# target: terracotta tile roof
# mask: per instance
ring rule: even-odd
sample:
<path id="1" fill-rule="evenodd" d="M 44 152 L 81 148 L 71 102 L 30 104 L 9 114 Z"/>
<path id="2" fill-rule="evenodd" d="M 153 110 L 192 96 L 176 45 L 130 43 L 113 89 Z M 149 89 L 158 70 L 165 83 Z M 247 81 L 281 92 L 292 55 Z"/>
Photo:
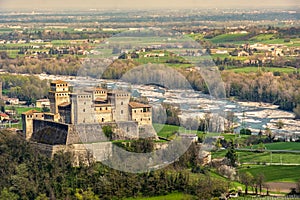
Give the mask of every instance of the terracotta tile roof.
<path id="1" fill-rule="evenodd" d="M 29 110 L 27 111 L 22 113 L 22 114 L 29 115 L 36 113 L 42 113 L 36 110 Z"/>
<path id="2" fill-rule="evenodd" d="M 99 87 L 96 87 L 95 90 L 98 91 L 107 91 L 107 89 Z"/>
<path id="3" fill-rule="evenodd" d="M 57 84 L 67 84 L 67 82 L 62 80 L 55 80 L 50 83 Z"/>
<path id="4" fill-rule="evenodd" d="M 8 115 L 4 113 L 0 113 L 0 116 L 3 117 L 10 117 Z"/>
<path id="5" fill-rule="evenodd" d="M 70 105 L 72 103 L 66 102 L 60 104 L 57 106 L 62 107 L 66 107 Z"/>
<path id="6" fill-rule="evenodd" d="M 129 106 L 132 108 L 150 108 L 152 107 L 146 104 L 135 102 L 129 102 Z"/>

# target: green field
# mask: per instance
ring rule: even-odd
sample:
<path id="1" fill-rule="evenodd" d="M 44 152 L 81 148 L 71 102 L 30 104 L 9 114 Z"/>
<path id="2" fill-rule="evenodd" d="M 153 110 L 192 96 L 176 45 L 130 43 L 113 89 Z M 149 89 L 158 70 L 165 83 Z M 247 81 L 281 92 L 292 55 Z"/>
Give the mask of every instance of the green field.
<path id="1" fill-rule="evenodd" d="M 285 68 L 269 67 L 259 67 L 261 68 L 255 67 L 244 67 L 240 68 L 231 68 L 227 70 L 232 71 L 236 73 L 245 73 L 258 72 L 260 69 L 260 71 L 269 72 L 275 72 L 288 73 L 292 73 L 297 69 L 293 68 Z"/>
<path id="2" fill-rule="evenodd" d="M 271 143 L 265 144 L 263 145 L 265 146 L 267 150 L 296 150 L 300 151 L 300 143 L 296 142 L 279 142 L 275 143 Z M 254 145 L 253 144 L 252 149 L 257 149 L 258 147 L 258 145 Z M 248 148 L 250 148 L 249 146 Z"/>
<path id="3" fill-rule="evenodd" d="M 24 112 L 31 110 L 34 110 L 32 109 L 39 111 L 41 111 L 41 108 L 26 107 L 9 106 L 7 106 L 6 105 L 5 110 L 11 110 L 15 109 L 16 110 L 18 115 L 20 115 Z"/>
<path id="4" fill-rule="evenodd" d="M 168 138 L 172 138 L 175 132 L 187 133 L 196 134 L 200 137 L 202 136 L 202 133 L 198 131 L 192 130 L 187 130 L 182 127 L 173 125 L 161 124 L 153 124 L 153 126 L 159 137 Z"/>
<path id="5" fill-rule="evenodd" d="M 174 193 L 172 194 L 167 195 L 152 197 L 145 197 L 131 198 L 127 198 L 124 200 L 188 200 L 195 199 L 195 197 L 193 197 L 193 196 L 181 193 Z"/>
<path id="6" fill-rule="evenodd" d="M 265 178 L 267 182 L 297 182 L 300 178 L 300 167 L 298 166 L 266 166 L 258 165 L 260 166 L 254 165 L 250 165 L 248 169 L 248 166 L 245 166 L 239 169 L 239 172 L 246 172 L 246 171 L 250 172 L 254 176 L 258 174 L 264 174 Z"/>
<path id="7" fill-rule="evenodd" d="M 245 40 L 244 42 L 243 37 L 244 37 L 248 35 L 247 33 L 243 34 L 245 33 L 241 33 L 239 34 L 222 34 L 215 37 L 211 39 L 208 40 L 212 42 L 213 43 L 245 43 Z"/>
<path id="8" fill-rule="evenodd" d="M 268 163 L 273 163 L 281 164 L 279 163 L 286 164 L 300 164 L 300 153 L 284 153 L 258 152 L 238 151 L 237 153 L 239 162 L 243 164 L 244 163 L 254 163 L 252 164 L 261 163 L 259 164 Z M 222 151 L 213 152 L 212 154 L 212 158 L 220 158 L 225 157 L 225 155 L 227 151 L 226 150 L 222 150 Z"/>
<path id="9" fill-rule="evenodd" d="M 294 39 L 290 39 L 290 42 L 285 42 L 285 39 L 281 38 L 275 38 L 277 37 L 273 34 L 260 34 L 251 38 L 247 40 L 245 40 L 245 36 L 249 35 L 245 33 L 244 34 L 243 33 L 239 34 L 222 34 L 210 39 L 206 39 L 209 41 L 216 44 L 221 43 L 243 44 L 247 43 L 252 44 L 256 43 L 273 44 L 283 44 L 287 46 L 300 46 L 300 39 L 298 38 Z M 202 39 L 204 39 L 200 36 L 196 35 L 195 36 L 191 35 L 192 38 Z"/>
<path id="10" fill-rule="evenodd" d="M 269 40 L 274 39 L 274 34 L 260 34 L 258 35 L 253 37 L 249 39 L 250 41 L 261 42 Z"/>

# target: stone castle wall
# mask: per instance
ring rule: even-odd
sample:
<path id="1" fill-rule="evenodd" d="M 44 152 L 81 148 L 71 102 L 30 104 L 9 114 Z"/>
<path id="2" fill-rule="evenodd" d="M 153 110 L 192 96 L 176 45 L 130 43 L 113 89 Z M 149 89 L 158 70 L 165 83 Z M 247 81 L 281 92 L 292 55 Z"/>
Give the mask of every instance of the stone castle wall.
<path id="1" fill-rule="evenodd" d="M 67 140 L 69 131 L 69 125 L 52 121 L 34 119 L 33 122 L 33 133 L 31 139 L 33 141 L 40 143 L 52 145 L 63 145 L 67 144 Z"/>

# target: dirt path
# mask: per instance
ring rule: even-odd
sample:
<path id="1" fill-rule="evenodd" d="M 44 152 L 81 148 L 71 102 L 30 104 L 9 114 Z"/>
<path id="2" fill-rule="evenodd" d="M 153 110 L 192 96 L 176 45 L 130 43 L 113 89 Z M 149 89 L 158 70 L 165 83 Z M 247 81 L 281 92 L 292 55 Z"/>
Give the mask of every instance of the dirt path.
<path id="1" fill-rule="evenodd" d="M 265 183 L 269 186 L 270 189 L 268 190 L 275 192 L 282 192 L 287 193 L 291 191 L 291 188 L 295 188 L 297 187 L 296 183 L 282 182 L 267 182 L 269 183 Z"/>

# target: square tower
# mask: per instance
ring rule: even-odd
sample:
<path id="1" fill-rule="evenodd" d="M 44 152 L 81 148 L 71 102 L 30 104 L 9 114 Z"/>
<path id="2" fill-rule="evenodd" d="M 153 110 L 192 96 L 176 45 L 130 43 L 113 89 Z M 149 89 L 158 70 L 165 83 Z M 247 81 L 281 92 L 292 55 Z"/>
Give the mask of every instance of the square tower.
<path id="1" fill-rule="evenodd" d="M 70 94 L 71 102 L 71 123 L 74 124 L 92 124 L 97 122 L 96 119 L 94 108 L 93 109 L 92 93 L 82 92 L 77 92 L 79 93 L 74 93 Z"/>
<path id="2" fill-rule="evenodd" d="M 128 121 L 129 119 L 129 110 L 128 106 L 130 99 L 130 93 L 125 91 L 120 91 L 112 91 L 108 92 L 108 102 L 112 104 L 113 112 L 113 120 L 116 121 Z"/>
<path id="3" fill-rule="evenodd" d="M 69 91 L 69 86 L 67 82 L 60 80 L 55 80 L 57 81 L 52 81 L 50 84 L 49 98 L 50 102 L 50 111 L 55 114 L 59 113 L 58 106 L 61 104 L 70 102 Z"/>

